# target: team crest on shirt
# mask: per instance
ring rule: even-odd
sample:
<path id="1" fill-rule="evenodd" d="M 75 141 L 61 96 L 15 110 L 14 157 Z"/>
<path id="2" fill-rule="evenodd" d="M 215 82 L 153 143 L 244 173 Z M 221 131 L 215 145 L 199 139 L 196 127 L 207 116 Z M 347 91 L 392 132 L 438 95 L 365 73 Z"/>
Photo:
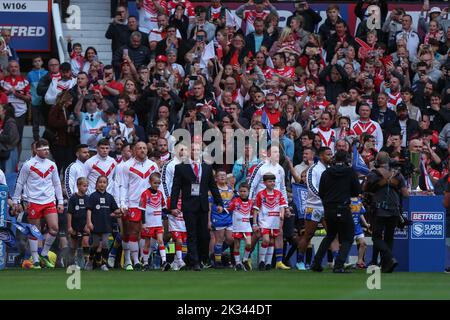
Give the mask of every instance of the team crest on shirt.
<path id="1" fill-rule="evenodd" d="M 100 198 L 99 201 L 100 199 L 100 204 L 105 204 L 105 198 Z"/>
<path id="2" fill-rule="evenodd" d="M 75 210 L 79 210 L 80 207 L 77 205 L 75 206 Z"/>
<path id="3" fill-rule="evenodd" d="M 31 211 L 31 214 L 35 214 L 35 210 L 33 208 Z"/>
<path id="4" fill-rule="evenodd" d="M 84 199 L 79 199 L 79 203 L 80 205 L 84 205 Z"/>
<path id="5" fill-rule="evenodd" d="M 97 204 L 96 207 L 97 211 L 98 210 L 100 209 L 100 205 Z"/>

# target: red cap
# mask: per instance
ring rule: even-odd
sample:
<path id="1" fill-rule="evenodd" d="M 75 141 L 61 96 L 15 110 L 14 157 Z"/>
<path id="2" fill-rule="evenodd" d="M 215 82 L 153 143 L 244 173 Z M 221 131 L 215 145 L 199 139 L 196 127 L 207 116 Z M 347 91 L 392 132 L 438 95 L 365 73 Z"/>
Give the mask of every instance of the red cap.
<path id="1" fill-rule="evenodd" d="M 162 62 L 167 63 L 167 57 L 164 55 L 158 55 L 155 60 L 157 62 Z"/>

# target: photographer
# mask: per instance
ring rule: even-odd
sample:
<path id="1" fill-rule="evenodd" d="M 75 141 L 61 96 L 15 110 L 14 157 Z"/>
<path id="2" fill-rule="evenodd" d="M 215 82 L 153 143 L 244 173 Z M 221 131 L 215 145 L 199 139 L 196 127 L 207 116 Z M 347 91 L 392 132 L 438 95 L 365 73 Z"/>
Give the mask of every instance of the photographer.
<path id="1" fill-rule="evenodd" d="M 368 176 L 363 188 L 364 192 L 369 192 L 373 194 L 373 215 L 371 223 L 373 227 L 372 234 L 372 238 L 374 245 L 374 249 L 380 251 L 382 260 L 381 262 L 382 272 L 389 273 L 393 272 L 398 263 L 392 254 L 394 232 L 400 221 L 402 221 L 401 212 L 402 197 L 408 197 L 409 193 L 406 186 L 406 182 L 404 177 L 398 170 L 390 168 L 389 164 L 390 160 L 389 155 L 385 152 L 381 152 L 377 155 L 376 162 L 377 169 L 372 171 Z"/>
<path id="2" fill-rule="evenodd" d="M 338 256 L 335 261 L 333 273 L 348 273 L 344 268 L 344 264 L 351 248 L 354 236 L 354 224 L 350 208 L 350 198 L 358 196 L 361 192 L 361 188 L 356 173 L 346 163 L 348 156 L 346 152 L 340 151 L 335 154 L 335 163 L 322 174 L 319 187 L 319 195 L 323 203 L 324 209 L 324 215 L 327 227 L 327 235 L 322 241 L 314 259 L 311 270 L 320 272 L 324 269 L 321 266 L 323 258 L 334 239 L 338 236 L 341 245 Z"/>

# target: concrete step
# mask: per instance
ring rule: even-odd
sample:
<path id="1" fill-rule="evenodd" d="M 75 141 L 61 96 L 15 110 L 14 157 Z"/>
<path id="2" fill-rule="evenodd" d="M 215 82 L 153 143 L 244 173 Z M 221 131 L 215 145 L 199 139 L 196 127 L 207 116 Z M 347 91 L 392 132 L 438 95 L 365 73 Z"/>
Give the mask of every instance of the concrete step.
<path id="1" fill-rule="evenodd" d="M 112 40 L 110 40 L 105 38 L 105 31 L 95 30 L 91 31 L 87 30 L 70 30 L 70 36 L 75 40 L 76 38 L 78 42 L 81 39 L 88 39 L 88 38 L 92 39 L 96 39 L 98 40 L 97 44 L 108 43 Z"/>
<path id="2" fill-rule="evenodd" d="M 105 39 L 95 38 L 74 38 L 70 32 L 68 31 L 69 32 L 64 31 L 64 34 L 66 38 L 70 35 L 70 37 L 71 35 L 73 40 L 71 41 L 76 42 L 80 42 L 82 45 L 84 50 L 86 49 L 85 47 L 89 46 L 93 46 L 97 48 L 97 45 L 102 44 L 100 45 L 104 45 L 108 44 L 109 48 L 108 50 L 112 49 L 111 48 L 110 43 L 112 41 L 103 37 Z"/>
<path id="3" fill-rule="evenodd" d="M 82 21 L 81 26 L 81 30 L 86 31 L 102 31 L 104 35 L 108 27 L 108 24 L 106 23 L 83 23 Z M 73 31 L 67 28 L 67 26 L 63 27 L 64 33 L 67 29 L 69 31 Z"/>
<path id="4" fill-rule="evenodd" d="M 110 22 L 111 22 L 111 18 L 106 16 L 102 17 L 94 16 L 90 16 L 82 15 L 81 18 L 80 23 L 81 21 L 81 28 L 84 28 L 83 24 L 88 23 L 92 23 L 105 24 L 107 27 Z M 62 21 L 63 23 L 63 28 L 66 27 L 66 21 Z"/>

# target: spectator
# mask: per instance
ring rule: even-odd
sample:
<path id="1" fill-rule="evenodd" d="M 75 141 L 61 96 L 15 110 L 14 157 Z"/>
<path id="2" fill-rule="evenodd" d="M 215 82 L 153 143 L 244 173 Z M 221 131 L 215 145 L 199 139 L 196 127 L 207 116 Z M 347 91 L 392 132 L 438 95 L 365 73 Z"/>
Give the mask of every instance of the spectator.
<path id="1" fill-rule="evenodd" d="M 20 137 L 18 129 L 16 124 L 14 107 L 10 104 L 0 105 L 0 119 L 2 125 L 0 131 L 0 166 L 1 170 L 5 173 L 11 173 L 16 172 L 16 165 L 18 161 L 18 151 L 17 149 L 20 142 Z"/>
<path id="2" fill-rule="evenodd" d="M 298 1 L 294 4 L 296 9 L 292 16 L 287 19 L 287 25 L 290 26 L 293 18 L 297 16 L 301 16 L 304 22 L 303 29 L 311 33 L 315 31 L 317 26 L 321 21 L 322 19 L 320 15 L 310 7 L 307 1 Z"/>
<path id="3" fill-rule="evenodd" d="M 149 62 L 150 51 L 149 48 L 142 45 L 142 34 L 136 31 L 131 34 L 130 39 L 130 44 L 125 45 L 121 47 L 114 52 L 113 59 L 113 65 L 116 71 L 119 72 L 122 63 L 124 59 L 128 56 L 133 63 L 136 68 L 138 68 L 142 65 L 147 65 Z"/>
<path id="4" fill-rule="evenodd" d="M 264 29 L 264 20 L 261 18 L 256 18 L 254 22 L 254 27 L 255 31 L 250 33 L 246 36 L 245 41 L 249 51 L 254 55 L 260 51 L 261 47 L 265 47 L 269 51 L 272 45 L 271 40 L 268 34 Z"/>
<path id="5" fill-rule="evenodd" d="M 69 90 L 76 85 L 76 78 L 73 78 L 72 75 L 71 67 L 70 63 L 65 62 L 61 64 L 60 70 L 61 72 L 61 77 L 53 77 L 51 82 L 45 95 L 45 101 L 48 105 L 53 106 L 56 102 L 57 96 L 63 91 Z"/>
<path id="6" fill-rule="evenodd" d="M 115 52 L 119 48 L 127 43 L 129 39 L 129 26 L 127 25 L 128 13 L 128 9 L 124 6 L 118 6 L 116 10 L 115 16 L 112 21 L 109 25 L 105 35 L 106 38 L 111 40 L 111 52 Z"/>
<path id="7" fill-rule="evenodd" d="M 30 92 L 32 97 L 31 104 L 32 119 L 33 133 L 33 137 L 34 141 L 39 140 L 39 126 L 43 123 L 42 110 L 42 97 L 38 95 L 37 90 L 38 85 L 40 80 L 46 75 L 47 75 L 48 71 L 43 68 L 43 61 L 41 56 L 35 56 L 32 61 L 33 61 L 33 69 L 27 75 L 27 79 L 30 85 Z"/>
<path id="8" fill-rule="evenodd" d="M 194 24 L 189 24 L 188 31 L 187 30 L 188 39 L 197 39 L 197 34 L 199 30 L 204 30 L 206 33 L 206 41 L 209 42 L 213 40 L 215 34 L 216 26 L 206 20 L 206 16 L 207 12 L 205 7 L 201 6 L 197 6 L 195 9 L 195 13 L 196 15 Z"/>
<path id="9" fill-rule="evenodd" d="M 19 64 L 19 57 L 17 53 L 14 48 L 12 48 L 10 44 L 11 38 L 11 30 L 6 28 L 1 29 L 1 35 L 3 39 L 3 43 L 0 43 L 0 57 L 1 65 L 2 69 L 6 69 L 8 66 L 8 62 L 11 61 L 15 61 Z"/>
<path id="10" fill-rule="evenodd" d="M 151 30 L 157 27 L 157 17 L 158 13 L 167 13 L 167 4 L 165 0 L 136 0 L 136 6 L 138 10 L 139 16 L 139 31 L 144 33 L 149 34 L 150 30 Z"/>
<path id="11" fill-rule="evenodd" d="M 412 60 L 415 56 L 417 52 L 420 42 L 419 35 L 413 30 L 412 25 L 412 17 L 407 14 L 403 15 L 401 20 L 402 22 L 402 30 L 395 35 L 396 41 L 403 39 L 406 43 L 407 49 L 409 53 L 409 58 Z"/>
<path id="12" fill-rule="evenodd" d="M 58 170 L 65 172 L 65 170 L 75 159 L 74 153 L 75 146 L 79 144 L 78 138 L 75 134 L 75 118 L 72 112 L 73 97 L 69 91 L 65 91 L 57 96 L 56 103 L 51 109 L 49 115 L 49 123 L 48 127 L 54 132 L 54 140 L 50 141 L 51 152 L 55 160 Z"/>
<path id="13" fill-rule="evenodd" d="M 25 125 L 27 114 L 27 105 L 31 100 L 30 85 L 27 79 L 21 75 L 19 63 L 15 60 L 11 60 L 8 65 L 8 73 L 10 74 L 0 81 L 0 86 L 3 91 L 8 95 L 8 102 L 14 107 L 16 124 L 19 132 L 20 142 L 22 137 L 23 131 Z"/>

